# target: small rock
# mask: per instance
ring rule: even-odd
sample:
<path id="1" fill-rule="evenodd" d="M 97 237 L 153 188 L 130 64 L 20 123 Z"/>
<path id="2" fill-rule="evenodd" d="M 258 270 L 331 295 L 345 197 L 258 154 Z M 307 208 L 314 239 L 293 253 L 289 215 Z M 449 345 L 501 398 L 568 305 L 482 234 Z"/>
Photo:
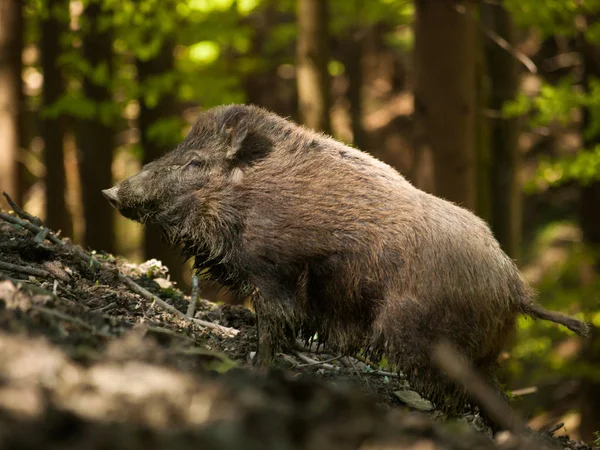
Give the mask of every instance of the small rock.
<path id="1" fill-rule="evenodd" d="M 402 390 L 400 391 L 395 391 L 394 394 L 404 403 L 411 407 L 420 411 L 430 411 L 434 409 L 432 404 L 427 400 L 423 399 L 417 392 L 409 390 Z"/>
<path id="2" fill-rule="evenodd" d="M 161 287 L 159 288 L 166 289 L 171 288 L 173 287 L 173 283 L 171 281 L 164 278 L 155 278 L 154 281 L 155 282 Z"/>

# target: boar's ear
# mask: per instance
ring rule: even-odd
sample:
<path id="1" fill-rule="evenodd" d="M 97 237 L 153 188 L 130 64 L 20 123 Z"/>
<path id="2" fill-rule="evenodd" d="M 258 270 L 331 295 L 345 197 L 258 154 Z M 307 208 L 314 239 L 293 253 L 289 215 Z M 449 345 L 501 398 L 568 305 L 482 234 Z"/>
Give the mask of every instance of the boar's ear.
<path id="1" fill-rule="evenodd" d="M 246 139 L 249 134 L 249 123 L 247 113 L 240 111 L 234 111 L 225 119 L 220 131 L 226 138 L 228 145 L 226 152 L 226 159 L 234 159 L 240 152 Z"/>
<path id="2" fill-rule="evenodd" d="M 252 129 L 251 122 L 251 114 L 247 111 L 240 111 L 239 110 L 231 113 L 224 121 L 221 129 L 221 133 L 225 138 L 227 145 L 225 157 L 237 165 L 249 165 L 267 156 L 271 150 L 273 145 L 271 140 Z"/>

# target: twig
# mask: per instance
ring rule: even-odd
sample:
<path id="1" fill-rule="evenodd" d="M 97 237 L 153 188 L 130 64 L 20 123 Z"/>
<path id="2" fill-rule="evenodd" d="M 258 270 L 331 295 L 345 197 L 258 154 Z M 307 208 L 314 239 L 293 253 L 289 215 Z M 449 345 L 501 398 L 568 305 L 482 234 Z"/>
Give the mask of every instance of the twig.
<path id="1" fill-rule="evenodd" d="M 30 267 L 26 267 L 17 265 L 10 263 L 0 261 L 0 269 L 8 270 L 14 272 L 26 274 L 44 278 L 50 277 L 52 275 L 48 271 L 40 269 Z"/>
<path id="2" fill-rule="evenodd" d="M 458 5 L 453 5 L 452 8 L 458 13 L 464 15 L 476 23 L 477 27 L 490 39 L 499 46 L 524 65 L 530 73 L 535 74 L 538 72 L 537 66 L 535 64 L 530 58 L 516 48 L 505 39 L 493 31 L 482 24 L 478 19 L 467 13 L 466 8 Z"/>
<path id="3" fill-rule="evenodd" d="M 543 430 L 543 434 L 552 435 L 557 431 L 563 427 L 564 427 L 564 422 L 561 422 L 544 431 Z"/>
<path id="4" fill-rule="evenodd" d="M 42 227 L 43 223 L 41 219 L 28 213 L 22 209 L 17 205 L 15 203 L 6 192 L 3 192 L 4 197 L 6 198 L 9 204 L 16 214 L 37 226 Z"/>
<path id="5" fill-rule="evenodd" d="M 184 318 L 186 316 L 174 307 L 150 292 L 138 284 L 129 277 L 119 272 L 119 278 L 126 284 L 135 292 L 147 299 L 157 304 L 166 310 L 180 317 Z"/>
<path id="6" fill-rule="evenodd" d="M 511 396 L 513 397 L 517 397 L 532 394 L 537 392 L 538 390 L 537 386 L 531 386 L 533 387 L 529 387 L 515 390 L 511 392 Z"/>
<path id="7" fill-rule="evenodd" d="M 194 318 L 195 312 L 199 297 L 200 293 L 198 277 L 195 273 L 192 277 L 192 283 L 190 299 L 186 315 L 190 318 Z"/>
<path id="8" fill-rule="evenodd" d="M 343 356 L 338 356 L 322 361 L 314 360 L 313 362 L 302 364 L 295 366 L 299 368 L 303 367 L 307 367 L 316 365 L 320 365 L 327 364 L 327 363 L 335 361 L 341 358 Z"/>
<path id="9" fill-rule="evenodd" d="M 119 278 L 134 291 L 143 297 L 153 302 L 168 311 L 185 320 L 195 323 L 204 327 L 210 328 L 229 336 L 234 336 L 238 334 L 239 330 L 232 328 L 226 327 L 199 319 L 191 318 L 178 310 L 138 284 L 126 275 L 119 273 Z"/>
<path id="10" fill-rule="evenodd" d="M 361 375 L 358 370 L 355 363 L 354 362 L 351 358 L 348 358 L 348 360 L 350 363 L 356 375 L 356 376 L 360 378 L 360 374 Z"/>
<path id="11" fill-rule="evenodd" d="M 526 430 L 525 425 L 508 404 L 501 400 L 501 399 L 487 383 L 471 366 L 453 346 L 447 342 L 441 342 L 434 347 L 432 355 L 433 361 L 453 379 L 463 385 L 466 390 L 470 393 L 496 423 L 505 429 L 510 431 L 517 435 L 523 436 Z"/>
<path id="12" fill-rule="evenodd" d="M 370 375 L 387 377 L 392 378 L 401 378 L 399 374 L 394 372 L 382 371 L 383 370 L 379 370 L 375 371 L 361 372 L 361 374 L 366 375 Z"/>
<path id="13" fill-rule="evenodd" d="M 91 312 L 96 313 L 100 313 L 108 311 L 115 308 L 117 306 L 115 302 L 112 302 L 102 307 L 96 308 L 91 310 Z"/>
<path id="14" fill-rule="evenodd" d="M 194 318 L 188 318 L 186 315 L 186 319 L 201 326 L 213 329 L 222 333 L 228 336 L 232 337 L 238 334 L 240 330 L 233 328 L 224 326 L 203 320 Z"/>
<path id="15" fill-rule="evenodd" d="M 291 364 L 295 368 L 301 365 L 291 356 L 284 353 L 279 353 L 280 356 Z M 255 352 L 251 352 L 251 354 L 253 353 Z"/>
<path id="16" fill-rule="evenodd" d="M 306 363 L 313 365 L 320 365 L 325 369 L 334 371 L 338 369 L 334 366 L 325 362 L 318 361 L 311 358 L 301 352 L 295 352 L 295 355 L 300 359 Z"/>
<path id="17" fill-rule="evenodd" d="M 48 228 L 44 228 L 39 232 L 38 232 L 34 239 L 34 241 L 39 243 L 42 244 L 47 237 L 50 230 Z"/>

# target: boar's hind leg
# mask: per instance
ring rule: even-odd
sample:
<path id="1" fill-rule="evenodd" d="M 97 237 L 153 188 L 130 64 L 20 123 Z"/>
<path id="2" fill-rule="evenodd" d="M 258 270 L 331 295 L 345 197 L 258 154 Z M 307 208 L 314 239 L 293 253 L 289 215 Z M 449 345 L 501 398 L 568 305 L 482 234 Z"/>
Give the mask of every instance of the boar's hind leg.
<path id="1" fill-rule="evenodd" d="M 257 353 L 254 362 L 255 366 L 262 367 L 270 365 L 273 361 L 276 354 L 294 346 L 295 336 L 292 317 L 292 308 L 286 308 L 280 299 L 268 297 L 261 293 L 257 293 L 252 300 L 253 306 L 256 314 L 258 341 Z"/>

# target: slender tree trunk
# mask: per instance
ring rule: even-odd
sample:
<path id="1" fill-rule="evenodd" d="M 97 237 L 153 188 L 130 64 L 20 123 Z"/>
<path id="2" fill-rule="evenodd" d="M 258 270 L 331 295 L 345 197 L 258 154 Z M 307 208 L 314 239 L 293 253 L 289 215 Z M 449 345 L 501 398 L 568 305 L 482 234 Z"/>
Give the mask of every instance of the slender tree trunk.
<path id="1" fill-rule="evenodd" d="M 581 187 L 581 193 L 579 218 L 585 244 L 595 254 L 595 263 L 596 277 L 600 277 L 600 208 L 600 182 L 596 181 Z M 599 431 L 600 415 L 600 383 L 597 378 L 589 377 L 583 379 L 581 391 L 581 422 L 580 429 L 581 437 L 589 442 L 595 439 L 594 433 Z M 584 67 L 585 84 L 588 91 L 590 90 L 590 82 L 594 79 L 600 79 L 600 46 L 590 44 L 584 42 L 582 52 Z M 592 330 L 590 339 L 586 340 L 582 354 L 582 358 L 585 363 L 593 367 L 598 367 L 600 363 L 600 334 L 597 328 Z M 592 148 L 600 144 L 600 134 L 586 139 L 585 148 Z M 583 126 L 589 125 L 591 118 L 589 109 L 584 109 Z"/>
<path id="2" fill-rule="evenodd" d="M 159 120 L 175 116 L 179 112 L 173 94 L 162 95 L 156 106 L 151 106 L 146 103 L 143 97 L 139 99 L 140 105 L 140 111 L 138 120 L 140 131 L 140 141 L 143 151 L 143 163 L 145 164 L 163 155 L 167 149 L 164 145 L 159 145 L 149 137 L 148 133 L 151 126 Z M 172 279 L 180 284 L 184 283 L 183 268 L 184 262 L 177 252 L 165 243 L 158 229 L 150 225 L 145 227 L 144 234 L 144 254 L 146 259 L 156 258 L 168 267 Z M 136 60 L 139 82 L 142 87 L 154 77 L 159 76 L 174 69 L 173 51 L 174 47 L 172 43 L 166 41 L 159 53 L 148 61 Z"/>
<path id="3" fill-rule="evenodd" d="M 22 14 L 22 6 L 20 0 L 0 1 L 0 129 L 2 133 L 0 140 L 0 192 L 7 192 L 16 202 L 21 203 L 22 197 L 21 186 L 20 141 L 21 129 L 22 89 L 21 76 L 22 64 L 21 60 L 23 27 Z M 3 195 L 0 199 L 0 207 L 6 205 Z"/>
<path id="4" fill-rule="evenodd" d="M 492 201 L 490 176 L 492 171 L 491 162 L 491 156 L 492 146 L 490 130 L 490 117 L 482 112 L 489 108 L 490 98 L 490 76 L 485 53 L 485 45 L 483 39 L 478 41 L 477 72 L 476 102 L 478 114 L 476 114 L 476 153 L 477 157 L 476 161 L 477 205 L 476 211 L 477 215 L 485 220 L 489 223 L 491 220 Z"/>
<path id="5" fill-rule="evenodd" d="M 491 227 L 496 237 L 507 254 L 515 259 L 519 257 L 521 230 L 521 186 L 519 178 L 519 160 L 518 141 L 519 123 L 517 118 L 505 119 L 497 115 L 490 121 L 491 157 Z M 485 52 L 490 82 L 489 108 L 493 111 L 500 112 L 505 102 L 516 97 L 519 81 L 519 63 L 513 56 L 489 39 L 485 39 Z M 482 17 L 485 26 L 510 43 L 515 44 L 516 30 L 510 14 L 499 4 L 484 3 L 481 7 Z"/>
<path id="6" fill-rule="evenodd" d="M 279 11 L 278 0 L 267 0 L 262 3 L 261 9 L 253 14 L 240 19 L 240 26 L 246 26 L 254 29 L 251 48 L 247 54 L 253 58 L 270 60 L 274 62 L 261 69 L 247 73 L 242 82 L 248 103 L 262 106 L 285 117 L 298 121 L 298 106 L 297 85 L 293 74 L 286 73 L 284 77 L 278 73 L 278 65 L 276 61 L 286 57 L 289 53 L 290 48 L 283 48 L 275 51 L 267 48 L 272 36 L 274 26 L 286 20 L 286 14 Z M 292 49 L 294 44 L 290 43 Z M 233 64 L 237 64 L 234 59 Z"/>
<path id="7" fill-rule="evenodd" d="M 61 117 L 53 118 L 43 116 L 41 123 L 41 136 L 44 142 L 44 162 L 46 170 L 45 183 L 46 194 L 45 219 L 46 223 L 51 229 L 60 230 L 64 236 L 72 236 L 72 223 L 66 200 L 66 184 L 64 150 L 64 123 Z M 66 26 L 55 14 L 57 10 L 68 8 L 68 0 L 49 0 L 47 4 L 50 15 L 42 21 L 40 42 L 41 62 L 44 79 L 42 98 L 42 105 L 44 109 L 53 105 L 64 93 L 64 82 L 61 70 L 57 63 L 59 57 L 61 53 L 60 40 Z"/>
<path id="8" fill-rule="evenodd" d="M 347 95 L 350 105 L 350 115 L 353 139 L 354 146 L 364 150 L 366 149 L 365 135 L 362 123 L 363 109 L 362 95 L 363 77 L 364 29 L 356 28 L 350 31 L 348 36 L 343 43 L 343 54 L 345 69 L 348 81 L 348 86 Z"/>
<path id="9" fill-rule="evenodd" d="M 77 125 L 77 139 L 79 150 L 82 199 L 85 223 L 84 244 L 93 249 L 114 253 L 114 212 L 109 203 L 102 197 L 101 190 L 112 185 L 112 159 L 115 142 L 115 128 L 97 115 L 92 119 L 80 119 Z M 82 49 L 83 56 L 95 70 L 99 65 L 105 65 L 112 74 L 112 37 L 109 31 L 99 29 L 99 20 L 102 14 L 100 1 L 91 0 L 84 12 L 85 25 Z M 96 84 L 89 76 L 83 79 L 83 89 L 86 97 L 99 106 L 112 100 L 110 91 L 107 86 Z"/>
<path id="10" fill-rule="evenodd" d="M 414 64 L 415 141 L 417 149 L 417 162 L 414 177 L 420 186 L 473 211 L 476 207 L 476 133 L 475 128 L 477 35 L 475 22 L 472 17 L 474 3 L 470 1 L 446 0 L 416 0 Z M 423 169 L 429 159 L 433 162 L 433 173 L 428 175 Z"/>
<path id="11" fill-rule="evenodd" d="M 298 31 L 297 44 L 297 77 L 300 121 L 309 127 L 327 133 L 331 133 L 330 114 L 330 83 L 328 71 L 329 54 L 328 43 L 328 0 L 297 0 L 297 15 Z"/>

